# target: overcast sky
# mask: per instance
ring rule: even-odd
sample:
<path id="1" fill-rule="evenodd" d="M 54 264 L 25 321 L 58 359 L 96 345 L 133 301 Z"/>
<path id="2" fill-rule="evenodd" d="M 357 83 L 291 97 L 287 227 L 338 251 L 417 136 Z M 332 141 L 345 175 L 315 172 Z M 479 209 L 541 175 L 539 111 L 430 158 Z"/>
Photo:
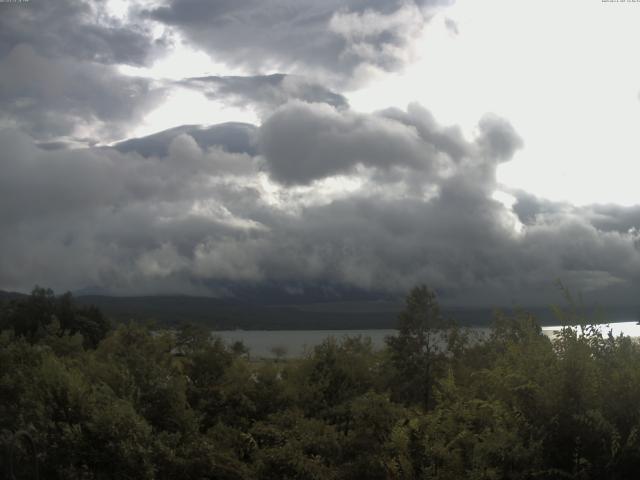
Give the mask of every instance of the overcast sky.
<path id="1" fill-rule="evenodd" d="M 435 288 L 444 302 L 459 305 L 544 305 L 558 300 L 557 279 L 590 302 L 624 305 L 637 302 L 640 280 L 640 192 L 638 185 L 640 94 L 640 2 L 605 2 L 601 0 L 154 0 L 29 0 L 0 6 L 0 289 L 28 291 L 37 283 L 60 291 L 90 289 L 113 294 L 155 294 L 232 295 L 238 288 L 275 288 L 301 299 L 309 289 L 324 289 L 332 299 L 347 299 L 356 292 L 399 296 L 419 282 Z"/>

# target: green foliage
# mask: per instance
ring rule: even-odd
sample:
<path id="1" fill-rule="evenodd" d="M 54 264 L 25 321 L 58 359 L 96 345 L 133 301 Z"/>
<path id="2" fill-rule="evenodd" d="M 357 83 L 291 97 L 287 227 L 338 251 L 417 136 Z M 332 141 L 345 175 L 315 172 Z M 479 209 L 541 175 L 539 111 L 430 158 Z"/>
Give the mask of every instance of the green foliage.
<path id="1" fill-rule="evenodd" d="M 397 371 L 396 380 L 398 397 L 412 403 L 420 403 L 427 409 L 433 406 L 432 392 L 435 378 L 438 374 L 443 360 L 442 351 L 442 345 L 445 341 L 444 332 L 447 325 L 441 316 L 435 293 L 423 285 L 411 290 L 406 299 L 406 306 L 399 316 L 397 336 L 388 337 L 387 342 L 389 349 L 392 363 Z"/>
<path id="2" fill-rule="evenodd" d="M 95 348 L 111 328 L 109 322 L 98 308 L 91 306 L 79 306 L 74 303 L 71 293 L 68 292 L 57 298 L 51 289 L 46 289 L 36 286 L 28 297 L 10 301 L 0 309 L 0 330 L 12 330 L 16 336 L 22 337 L 33 343 L 51 335 L 62 336 L 69 336 L 80 335 L 86 348 Z"/>
<path id="3" fill-rule="evenodd" d="M 49 290 L 37 289 L 25 300 L 9 302 L 0 308 L 0 442 L 7 442 L 13 431 L 29 431 L 37 445 L 41 478 L 62 479 L 330 479 L 635 479 L 640 468 L 640 346 L 635 339 L 613 336 L 595 327 L 579 309 L 557 310 L 565 325 L 554 340 L 543 335 L 533 316 L 521 311 L 509 317 L 498 313 L 490 335 L 476 338 L 441 318 L 434 293 L 423 286 L 411 291 L 400 318 L 398 333 L 383 351 L 375 351 L 367 338 L 328 338 L 304 358 L 273 361 L 251 361 L 243 345 L 228 345 L 198 326 L 184 325 L 176 332 L 156 332 L 132 323 L 107 332 L 98 312 L 74 306 L 70 295 L 56 297 Z"/>
<path id="4" fill-rule="evenodd" d="M 306 412 L 323 417 L 335 424 L 339 424 L 341 429 L 345 429 L 349 418 L 349 404 L 351 400 L 377 386 L 379 375 L 378 355 L 373 351 L 370 339 L 364 339 L 360 337 L 346 337 L 341 340 L 329 336 L 301 363 L 295 372 L 289 372 L 289 380 L 294 386 L 298 402 Z"/>
<path id="5" fill-rule="evenodd" d="M 340 456 L 340 435 L 333 426 L 327 424 L 321 420 L 313 418 L 307 418 L 302 411 L 295 409 L 275 414 L 269 417 L 264 421 L 256 423 L 250 432 L 256 443 L 257 449 L 255 456 L 256 477 L 266 480 L 297 479 L 319 480 L 337 478 L 337 472 L 334 465 L 335 460 Z"/>

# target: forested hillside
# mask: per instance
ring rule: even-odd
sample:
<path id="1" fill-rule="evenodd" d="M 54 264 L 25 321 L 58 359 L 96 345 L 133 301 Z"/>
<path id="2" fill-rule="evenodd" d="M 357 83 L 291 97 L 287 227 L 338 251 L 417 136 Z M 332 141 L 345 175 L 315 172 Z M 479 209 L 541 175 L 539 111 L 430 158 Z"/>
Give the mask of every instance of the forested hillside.
<path id="1" fill-rule="evenodd" d="M 69 296 L 54 297 L 51 291 L 39 289 L 26 299 L 10 299 L 3 302 L 0 319 L 0 416 L 5 470 L 9 469 L 11 447 L 17 478 L 35 478 L 25 438 L 34 439 L 40 478 L 63 479 L 466 479 L 635 479 L 640 468 L 640 346 L 630 338 L 615 338 L 599 332 L 571 307 L 559 313 L 566 326 L 554 341 L 547 339 L 531 314 L 497 316 L 490 337 L 481 341 L 442 317 L 434 294 L 423 286 L 412 290 L 398 319 L 398 332 L 383 351 L 374 351 L 367 339 L 328 339 L 305 358 L 285 361 L 258 361 L 250 358 L 242 344 L 226 345 L 219 340 L 209 341 L 209 331 L 185 324 L 175 335 L 153 333 L 141 325 L 129 324 L 111 328 L 98 309 L 76 305 Z"/>

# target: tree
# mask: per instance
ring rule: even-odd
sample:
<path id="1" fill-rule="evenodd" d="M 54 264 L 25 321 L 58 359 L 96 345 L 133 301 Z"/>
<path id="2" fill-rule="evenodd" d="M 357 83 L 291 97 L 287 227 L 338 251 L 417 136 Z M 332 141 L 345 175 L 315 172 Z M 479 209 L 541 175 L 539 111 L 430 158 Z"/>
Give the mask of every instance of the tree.
<path id="1" fill-rule="evenodd" d="M 249 346 L 248 348 L 242 340 L 236 340 L 238 341 L 234 341 L 230 346 L 230 349 L 233 354 L 238 357 L 246 356 L 248 358 L 250 351 Z"/>
<path id="2" fill-rule="evenodd" d="M 350 417 L 348 402 L 375 387 L 375 381 L 380 374 L 375 364 L 376 357 L 369 338 L 344 336 L 340 341 L 333 337 L 329 337 L 315 347 L 312 353 L 289 374 L 289 379 L 295 386 L 299 400 L 307 413 L 322 417 L 334 424 L 340 425 L 339 430 L 347 431 Z"/>
<path id="3" fill-rule="evenodd" d="M 288 351 L 287 347 L 282 345 L 276 345 L 271 348 L 270 351 L 275 357 L 277 362 L 281 360 L 287 355 Z"/>
<path id="4" fill-rule="evenodd" d="M 441 316 L 435 293 L 424 285 L 413 288 L 406 298 L 405 308 L 400 314 L 398 320 L 398 335 L 387 337 L 386 341 L 389 348 L 392 363 L 396 370 L 396 385 L 398 397 L 409 403 L 418 403 L 427 409 L 433 407 L 433 397 L 432 393 L 437 364 L 442 357 L 441 346 L 444 342 L 446 323 Z"/>
<path id="5" fill-rule="evenodd" d="M 9 328 L 13 330 L 16 336 L 20 336 L 25 338 L 32 343 L 37 341 L 46 335 L 47 328 L 55 317 L 55 297 L 52 290 L 35 286 L 29 297 L 12 300 L 6 308 L 4 315 L 3 328 Z"/>
<path id="6" fill-rule="evenodd" d="M 209 329 L 201 325 L 190 322 L 183 322 L 178 327 L 176 334 L 176 347 L 180 353 L 185 354 L 200 351 L 207 348 L 211 341 L 211 333 Z"/>
<path id="7" fill-rule="evenodd" d="M 110 322 L 96 306 L 79 306 L 74 303 L 72 295 L 69 291 L 62 296 L 56 297 L 51 289 L 47 289 L 36 286 L 30 296 L 13 300 L 3 308 L 0 317 L 0 329 L 10 329 L 14 331 L 15 335 L 23 337 L 32 343 L 38 342 L 44 338 L 55 335 L 59 337 L 67 336 L 82 335 L 84 347 L 95 349 L 100 341 L 104 338 L 110 329 Z"/>

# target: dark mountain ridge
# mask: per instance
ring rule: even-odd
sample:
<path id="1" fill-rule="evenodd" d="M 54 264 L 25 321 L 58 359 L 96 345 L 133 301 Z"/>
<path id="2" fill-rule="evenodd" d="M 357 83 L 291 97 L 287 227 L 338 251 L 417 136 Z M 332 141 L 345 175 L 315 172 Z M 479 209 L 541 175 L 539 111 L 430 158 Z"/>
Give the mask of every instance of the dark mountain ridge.
<path id="1" fill-rule="evenodd" d="M 118 296 L 87 294 L 74 294 L 75 301 L 82 305 L 95 305 L 115 322 L 151 322 L 161 326 L 172 327 L 184 322 L 192 322 L 218 330 L 242 329 L 247 330 L 331 330 L 395 328 L 398 314 L 402 308 L 402 300 L 390 298 L 365 298 L 341 300 L 314 295 L 307 296 L 291 295 L 268 296 L 266 291 L 261 293 L 246 291 L 243 295 L 221 298 L 177 295 L 133 296 Z M 489 326 L 499 310 L 508 313 L 518 310 L 532 313 L 541 325 L 556 325 L 561 323 L 551 308 L 543 307 L 464 308 L 445 305 L 442 309 L 443 315 L 464 326 Z M 632 307 L 584 308 L 594 321 L 601 323 L 624 321 L 638 321 L 640 309 Z M 26 297 L 21 293 L 0 291 L 0 302 Z"/>

